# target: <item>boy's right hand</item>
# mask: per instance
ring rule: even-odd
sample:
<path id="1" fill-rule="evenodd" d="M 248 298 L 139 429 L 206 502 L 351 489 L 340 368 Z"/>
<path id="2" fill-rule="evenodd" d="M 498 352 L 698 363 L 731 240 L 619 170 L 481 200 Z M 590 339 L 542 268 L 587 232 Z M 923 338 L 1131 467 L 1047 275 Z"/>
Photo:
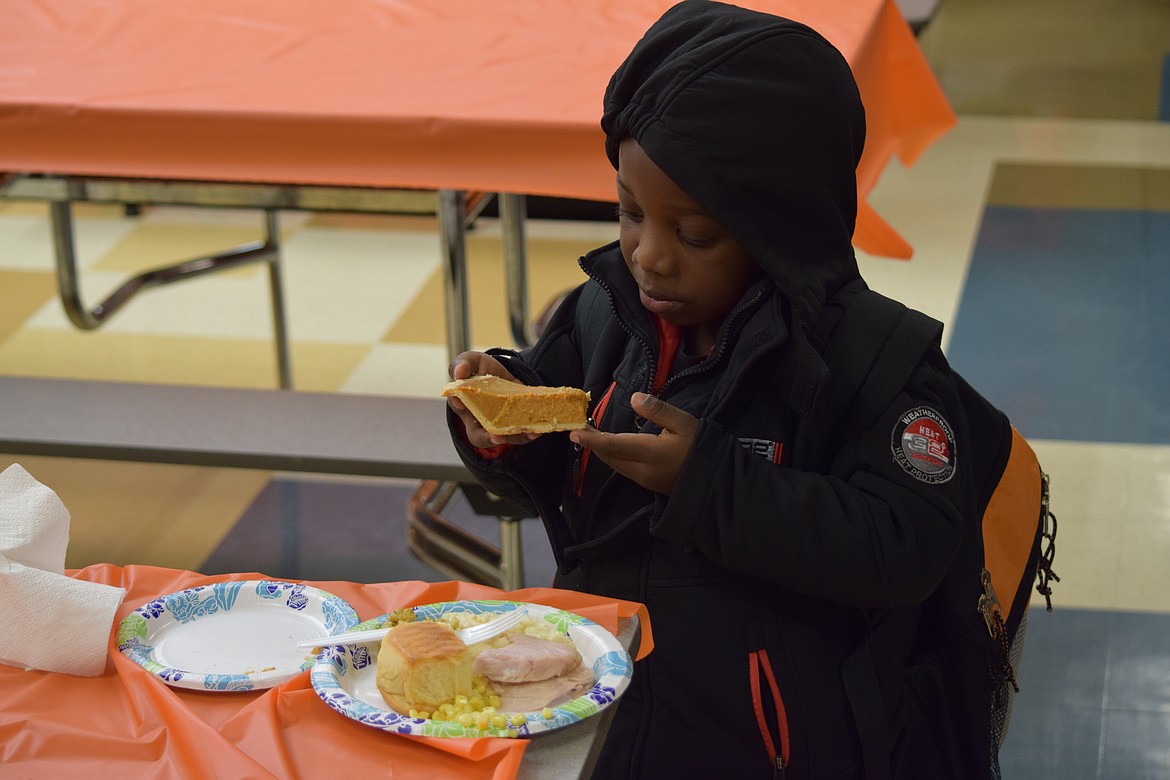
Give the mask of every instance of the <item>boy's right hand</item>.
<path id="1" fill-rule="evenodd" d="M 510 436 L 499 436 L 489 433 L 478 420 L 457 397 L 452 396 L 448 400 L 448 405 L 459 417 L 463 424 L 466 439 L 472 446 L 482 449 L 490 449 L 506 444 L 526 444 L 538 438 L 540 434 L 532 433 L 517 434 Z M 457 356 L 449 366 L 449 376 L 454 380 L 489 374 L 514 382 L 518 381 L 504 366 L 501 362 L 492 356 L 482 352 L 468 351 Z"/>
<path id="2" fill-rule="evenodd" d="M 517 381 L 513 376 L 498 359 L 486 353 L 473 351 L 467 351 L 458 355 L 451 363 L 448 370 L 449 376 L 454 380 L 465 379 L 475 376 L 489 374 L 513 381 Z"/>

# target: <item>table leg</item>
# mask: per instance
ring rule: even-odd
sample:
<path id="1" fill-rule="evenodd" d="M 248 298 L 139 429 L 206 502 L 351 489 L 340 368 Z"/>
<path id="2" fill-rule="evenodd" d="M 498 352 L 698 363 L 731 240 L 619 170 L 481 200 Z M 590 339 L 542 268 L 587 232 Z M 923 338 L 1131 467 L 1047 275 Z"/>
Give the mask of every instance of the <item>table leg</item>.
<path id="1" fill-rule="evenodd" d="M 50 215 L 59 295 L 66 314 L 73 325 L 82 330 L 97 329 L 133 297 L 143 290 L 254 262 L 266 262 L 269 268 L 277 354 L 279 386 L 288 390 L 292 385 L 283 291 L 280 272 L 278 213 L 273 209 L 266 209 L 266 238 L 214 255 L 193 259 L 143 272 L 129 279 L 91 309 L 82 300 L 75 247 L 71 202 L 67 200 L 50 201 Z"/>
<path id="2" fill-rule="evenodd" d="M 470 337 L 465 230 L 465 192 L 453 190 L 439 190 L 439 226 L 444 275 L 444 306 L 446 322 L 448 359 L 452 360 L 459 354 L 470 349 Z"/>
<path id="3" fill-rule="evenodd" d="M 444 277 L 444 305 L 447 330 L 447 347 L 449 360 L 471 348 L 466 243 L 466 229 L 490 199 L 490 195 L 453 190 L 439 190 L 438 195 L 438 217 Z M 517 348 L 527 348 L 534 342 L 533 327 L 528 315 L 527 271 L 524 226 L 526 215 L 526 196 L 500 192 L 498 196 L 504 251 L 505 277 L 511 334 Z"/>
<path id="4" fill-rule="evenodd" d="M 499 517 L 500 536 L 500 574 L 502 583 L 500 587 L 504 590 L 516 590 L 523 587 L 524 580 L 521 524 L 524 518 L 512 517 Z"/>
<path id="5" fill-rule="evenodd" d="M 290 350 L 282 275 L 278 213 L 275 209 L 265 209 L 266 246 L 269 251 L 265 258 L 268 264 L 274 333 L 277 357 L 279 385 L 282 389 L 291 389 L 293 385 Z"/>
<path id="6" fill-rule="evenodd" d="M 517 347 L 523 349 L 531 346 L 535 341 L 533 325 L 529 317 L 528 287 L 524 225 L 526 217 L 526 199 L 524 195 L 499 193 L 499 213 L 503 234 L 503 249 L 509 320 L 512 337 Z"/>

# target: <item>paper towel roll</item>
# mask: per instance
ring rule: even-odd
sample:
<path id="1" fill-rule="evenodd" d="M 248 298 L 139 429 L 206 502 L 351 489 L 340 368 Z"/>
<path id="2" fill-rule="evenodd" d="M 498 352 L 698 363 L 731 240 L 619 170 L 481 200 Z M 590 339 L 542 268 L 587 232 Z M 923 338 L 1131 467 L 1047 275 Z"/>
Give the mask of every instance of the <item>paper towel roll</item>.
<path id="1" fill-rule="evenodd" d="M 35 480 L 23 467 L 14 464 L 0 474 L 0 627 L 0 663 L 24 668 L 88 676 L 101 674 L 106 664 L 109 637 L 115 615 L 125 595 L 125 589 L 78 580 L 63 575 L 70 520 L 69 513 L 53 491 Z"/>

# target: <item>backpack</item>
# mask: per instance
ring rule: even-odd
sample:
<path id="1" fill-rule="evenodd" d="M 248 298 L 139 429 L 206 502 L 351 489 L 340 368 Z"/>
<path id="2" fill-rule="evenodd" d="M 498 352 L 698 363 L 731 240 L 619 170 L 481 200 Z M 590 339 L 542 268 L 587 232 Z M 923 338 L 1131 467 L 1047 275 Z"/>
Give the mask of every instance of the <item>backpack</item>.
<path id="1" fill-rule="evenodd" d="M 973 777 L 1000 777 L 998 753 L 1007 732 L 1025 636 L 1030 593 L 1033 583 L 1051 612 L 1051 580 L 1060 581 L 1052 570 L 1056 521 L 1049 505 L 1049 484 L 1031 447 L 1001 411 L 980 395 L 956 371 L 954 379 L 963 409 L 967 444 L 962 453 L 971 460 L 979 492 L 959 550 L 941 584 L 924 604 L 911 653 L 930 653 L 942 664 L 951 698 L 946 715 L 960 741 L 952 757 Z M 833 376 L 829 405 L 840 432 L 863 431 L 872 426 L 900 392 L 930 346 L 939 344 L 943 324 L 873 291 L 858 279 L 830 299 L 813 335 Z M 846 662 L 843 677 L 859 729 L 869 778 L 890 776 L 884 705 L 874 675 L 888 657 L 873 637 Z"/>

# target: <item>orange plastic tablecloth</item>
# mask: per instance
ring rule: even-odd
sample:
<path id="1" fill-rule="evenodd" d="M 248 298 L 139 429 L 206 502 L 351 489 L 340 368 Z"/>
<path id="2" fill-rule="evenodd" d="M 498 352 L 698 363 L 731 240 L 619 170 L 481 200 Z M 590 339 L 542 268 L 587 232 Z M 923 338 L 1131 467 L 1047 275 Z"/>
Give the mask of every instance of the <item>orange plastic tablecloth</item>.
<path id="1" fill-rule="evenodd" d="M 117 623 L 134 609 L 161 595 L 215 581 L 266 578 L 256 573 L 209 576 L 159 567 L 99 564 L 69 573 L 77 578 L 127 588 L 127 595 L 111 629 L 109 662 L 102 676 L 87 678 L 0 666 L 0 776 L 28 778 L 91 777 L 176 778 L 268 778 L 352 776 L 435 780 L 515 777 L 528 741 L 500 738 L 439 739 L 388 734 L 339 715 L 323 703 L 311 687 L 308 672 L 266 691 L 223 693 L 169 688 L 116 650 Z M 642 630 L 639 658 L 653 647 L 648 616 L 643 605 L 550 588 L 532 588 L 509 592 L 461 582 L 359 584 L 335 581 L 310 583 L 349 601 L 363 621 L 400 607 L 467 598 L 508 598 L 559 607 L 586 616 L 615 633 L 619 617 L 639 616 Z"/>
<path id="2" fill-rule="evenodd" d="M 605 159 L 599 123 L 604 85 L 635 42 L 673 0 L 510 0 L 499 2 L 324 0 L 30 0 L 7 4 L 0 18 L 0 171 L 129 177 L 485 191 L 614 200 L 614 173 Z M 853 67 L 869 117 L 868 144 L 858 173 L 862 198 L 855 244 L 871 253 L 908 258 L 911 249 L 863 200 L 895 153 L 906 165 L 956 120 L 894 0 L 741 0 L 741 4 L 807 22 L 839 47 Z"/>

